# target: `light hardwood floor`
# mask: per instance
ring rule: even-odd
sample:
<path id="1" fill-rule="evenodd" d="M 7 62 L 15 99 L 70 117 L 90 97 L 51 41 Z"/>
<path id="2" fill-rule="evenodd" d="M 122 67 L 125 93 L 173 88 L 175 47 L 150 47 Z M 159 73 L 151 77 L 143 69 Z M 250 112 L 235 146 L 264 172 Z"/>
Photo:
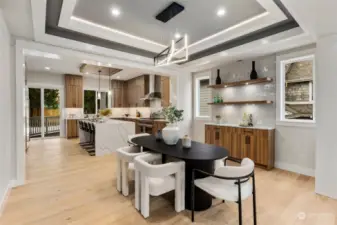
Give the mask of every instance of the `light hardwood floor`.
<path id="1" fill-rule="evenodd" d="M 134 209 L 134 196 L 124 197 L 116 191 L 115 164 L 115 156 L 91 157 L 77 145 L 77 140 L 52 139 L 41 141 L 32 141 L 27 157 L 27 185 L 13 189 L 10 196 L 3 214 L 0 220 L 0 225 L 74 225 L 133 224 L 137 225 L 152 224 L 175 224 L 179 225 L 190 224 L 190 212 L 186 210 L 180 214 L 174 211 L 171 195 L 163 197 L 156 197 L 151 199 L 151 207 L 150 218 L 146 220 Z M 257 189 L 258 225 L 337 225 L 336 215 L 337 211 L 337 201 L 314 194 L 314 179 L 304 176 L 275 169 L 271 171 L 256 169 Z M 237 205 L 233 203 L 222 203 L 218 200 L 214 200 L 213 207 L 207 211 L 196 213 L 196 224 L 237 224 Z M 244 202 L 244 224 L 252 224 L 252 202 L 250 198 Z"/>

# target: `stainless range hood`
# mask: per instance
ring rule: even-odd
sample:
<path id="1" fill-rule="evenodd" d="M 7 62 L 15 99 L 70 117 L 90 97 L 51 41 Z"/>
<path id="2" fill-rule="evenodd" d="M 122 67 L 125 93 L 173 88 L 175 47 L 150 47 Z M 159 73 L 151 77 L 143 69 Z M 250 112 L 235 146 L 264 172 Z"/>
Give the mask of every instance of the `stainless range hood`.
<path id="1" fill-rule="evenodd" d="M 160 99 L 162 98 L 161 89 L 161 76 L 157 75 L 149 75 L 149 93 L 144 96 L 144 98 L 139 99 L 142 100 L 153 100 Z"/>

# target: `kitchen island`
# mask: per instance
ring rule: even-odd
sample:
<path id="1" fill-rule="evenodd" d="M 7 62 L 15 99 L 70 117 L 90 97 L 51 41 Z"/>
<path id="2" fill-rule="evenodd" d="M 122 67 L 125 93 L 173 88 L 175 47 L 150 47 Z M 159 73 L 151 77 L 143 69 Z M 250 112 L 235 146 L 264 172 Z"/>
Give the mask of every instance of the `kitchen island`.
<path id="1" fill-rule="evenodd" d="M 101 156 L 115 152 L 119 148 L 128 145 L 128 135 L 135 135 L 135 122 L 116 120 L 110 119 L 103 122 L 91 122 L 84 120 L 86 122 L 92 123 L 95 127 L 95 156 Z M 80 129 L 79 132 L 80 141 L 81 143 L 90 141 L 90 133 L 84 131 Z"/>

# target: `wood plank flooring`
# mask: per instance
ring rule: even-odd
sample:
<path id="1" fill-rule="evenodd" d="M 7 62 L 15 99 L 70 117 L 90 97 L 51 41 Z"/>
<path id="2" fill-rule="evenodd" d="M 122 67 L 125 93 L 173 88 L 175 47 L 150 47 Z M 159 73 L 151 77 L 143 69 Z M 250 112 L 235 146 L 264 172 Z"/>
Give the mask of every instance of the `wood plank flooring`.
<path id="1" fill-rule="evenodd" d="M 190 212 L 186 210 L 181 213 L 174 212 L 172 194 L 161 197 L 151 198 L 151 207 L 150 218 L 145 220 L 134 208 L 134 196 L 124 197 L 116 191 L 115 164 L 115 156 L 91 157 L 77 145 L 77 140 L 55 139 L 48 139 L 43 141 L 32 141 L 27 156 L 27 185 L 13 189 L 10 196 L 3 214 L 0 220 L 0 225 L 97 225 L 116 224 L 124 225 L 133 224 L 137 225 L 156 224 L 167 225 L 172 224 L 181 225 L 190 224 Z M 304 176 L 275 169 L 271 171 L 256 169 L 258 225 L 337 225 L 337 201 L 314 194 L 314 179 Z M 218 200 L 214 200 L 213 207 L 209 210 L 196 213 L 196 224 L 226 224 L 231 225 L 238 224 L 237 217 L 237 205 L 233 203 L 222 203 Z M 249 199 L 244 202 L 244 224 L 252 224 L 252 201 Z"/>

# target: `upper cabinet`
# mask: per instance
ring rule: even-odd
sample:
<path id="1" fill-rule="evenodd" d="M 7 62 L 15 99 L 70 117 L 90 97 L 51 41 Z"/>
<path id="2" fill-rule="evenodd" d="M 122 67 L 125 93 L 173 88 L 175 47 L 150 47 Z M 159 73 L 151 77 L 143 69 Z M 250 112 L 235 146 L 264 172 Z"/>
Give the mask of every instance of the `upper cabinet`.
<path id="1" fill-rule="evenodd" d="M 141 107 L 148 106 L 148 102 L 141 100 L 149 91 L 149 76 L 147 75 L 143 75 L 126 81 L 116 80 L 112 80 L 112 107 L 116 108 L 129 107 Z"/>
<path id="2" fill-rule="evenodd" d="M 83 78 L 82 76 L 72 75 L 65 75 L 66 99 L 66 108 L 83 108 Z"/>
<path id="3" fill-rule="evenodd" d="M 127 92 L 128 88 L 127 83 L 126 81 L 114 80 L 111 81 L 112 93 L 112 107 L 116 108 L 127 107 Z"/>
<path id="4" fill-rule="evenodd" d="M 169 77 L 161 76 L 161 87 L 160 91 L 161 89 L 162 100 L 161 102 L 163 107 L 166 107 L 170 105 L 170 79 Z"/>

